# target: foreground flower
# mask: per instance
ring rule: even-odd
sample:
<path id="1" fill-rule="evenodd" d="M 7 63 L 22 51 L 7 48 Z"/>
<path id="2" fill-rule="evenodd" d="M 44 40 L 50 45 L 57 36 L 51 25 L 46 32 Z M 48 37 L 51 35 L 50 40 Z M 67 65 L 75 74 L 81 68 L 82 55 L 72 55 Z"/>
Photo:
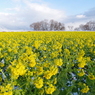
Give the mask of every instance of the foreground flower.
<path id="1" fill-rule="evenodd" d="M 95 80 L 95 76 L 93 74 L 89 74 L 91 75 L 88 75 L 88 78 L 91 80 Z"/>
<path id="2" fill-rule="evenodd" d="M 63 64 L 61 57 L 60 59 L 54 59 L 54 61 L 55 65 L 60 66 Z"/>
<path id="3" fill-rule="evenodd" d="M 13 64 L 10 66 L 8 67 L 12 70 L 11 71 L 12 76 L 10 76 L 16 79 L 20 76 L 24 75 L 25 74 L 27 70 L 25 66 L 25 64 L 24 66 L 21 62 L 17 62 L 19 63 L 15 66 L 15 64 Z"/>
<path id="4" fill-rule="evenodd" d="M 34 79 L 34 84 L 36 87 L 37 88 L 42 88 L 43 84 L 43 79 L 39 77 L 35 80 Z"/>
<path id="5" fill-rule="evenodd" d="M 14 88 L 10 85 L 12 84 L 8 84 L 5 86 L 0 86 L 0 95 L 13 95 L 12 89 Z"/>
<path id="6" fill-rule="evenodd" d="M 47 71 L 44 73 L 44 77 L 47 79 L 50 79 L 52 76 L 52 72 L 51 71 Z"/>
<path id="7" fill-rule="evenodd" d="M 86 86 L 82 89 L 81 90 L 82 93 L 87 93 L 89 91 L 89 87 L 87 86 Z"/>
<path id="8" fill-rule="evenodd" d="M 85 73 L 83 69 L 81 69 L 79 73 L 76 75 L 81 76 L 85 75 Z"/>
<path id="9" fill-rule="evenodd" d="M 86 66 L 86 61 L 84 60 L 82 60 L 78 65 L 79 68 L 84 68 L 85 64 Z"/>
<path id="10" fill-rule="evenodd" d="M 46 94 L 52 94 L 56 89 L 56 87 L 51 84 L 51 85 L 48 86 L 50 87 L 45 87 L 45 90 Z"/>

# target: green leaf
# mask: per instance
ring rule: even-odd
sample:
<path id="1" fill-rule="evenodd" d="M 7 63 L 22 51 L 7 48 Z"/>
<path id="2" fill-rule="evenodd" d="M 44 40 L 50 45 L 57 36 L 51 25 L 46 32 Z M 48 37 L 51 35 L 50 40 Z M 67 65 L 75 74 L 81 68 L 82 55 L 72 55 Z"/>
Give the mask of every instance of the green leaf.
<path id="1" fill-rule="evenodd" d="M 51 95 L 59 95 L 60 91 L 58 89 Z"/>
<path id="2" fill-rule="evenodd" d="M 67 94 L 66 90 L 62 90 L 64 91 L 60 91 L 59 95 L 67 95 L 66 92 Z"/>

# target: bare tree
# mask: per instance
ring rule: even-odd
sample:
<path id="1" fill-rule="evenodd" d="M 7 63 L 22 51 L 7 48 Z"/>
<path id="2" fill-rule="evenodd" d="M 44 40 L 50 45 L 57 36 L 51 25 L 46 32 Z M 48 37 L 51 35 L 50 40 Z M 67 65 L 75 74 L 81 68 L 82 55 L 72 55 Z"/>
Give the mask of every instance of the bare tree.
<path id="1" fill-rule="evenodd" d="M 30 26 L 31 28 L 37 31 L 40 30 L 40 22 L 35 22 L 37 23 L 32 23 Z"/>
<path id="2" fill-rule="evenodd" d="M 29 26 L 34 30 L 46 31 L 50 30 L 48 31 L 56 31 L 65 30 L 65 27 L 63 23 L 52 20 L 48 21 L 49 20 L 44 20 L 39 22 L 33 23 Z"/>
<path id="3" fill-rule="evenodd" d="M 89 26 L 89 30 L 95 31 L 95 21 L 90 21 L 85 24 Z"/>
<path id="4" fill-rule="evenodd" d="M 85 24 L 84 26 L 84 30 L 89 31 L 90 30 L 89 25 Z"/>
<path id="5" fill-rule="evenodd" d="M 48 20 L 44 19 L 46 20 L 40 21 L 40 30 L 44 31 L 48 30 Z"/>
<path id="6" fill-rule="evenodd" d="M 51 22 L 49 23 L 50 27 L 50 31 L 54 30 L 54 25 L 55 21 L 53 19 L 49 21 Z"/>
<path id="7" fill-rule="evenodd" d="M 79 31 L 79 28 L 78 27 L 73 30 L 75 31 Z"/>
<path id="8" fill-rule="evenodd" d="M 46 20 L 45 18 L 44 23 L 45 30 L 48 30 L 48 26 L 49 26 L 47 18 Z"/>
<path id="9" fill-rule="evenodd" d="M 73 26 L 68 26 L 69 30 L 72 31 L 73 31 Z"/>
<path id="10" fill-rule="evenodd" d="M 65 28 L 64 24 L 59 22 L 59 30 L 65 30 Z"/>
<path id="11" fill-rule="evenodd" d="M 89 31 L 90 29 L 88 24 L 84 24 L 86 25 L 81 24 L 80 26 L 79 24 L 79 30 L 82 31 Z"/>
<path id="12" fill-rule="evenodd" d="M 82 30 L 80 31 L 84 30 L 84 25 L 82 24 L 80 25 L 79 26 L 79 30 Z"/>
<path id="13" fill-rule="evenodd" d="M 83 25 L 84 24 L 79 25 L 78 29 L 81 31 L 95 31 L 95 21 L 91 21 L 87 22 L 87 23 Z"/>
<path id="14" fill-rule="evenodd" d="M 59 22 L 55 21 L 54 26 L 54 30 L 59 30 L 58 23 Z"/>

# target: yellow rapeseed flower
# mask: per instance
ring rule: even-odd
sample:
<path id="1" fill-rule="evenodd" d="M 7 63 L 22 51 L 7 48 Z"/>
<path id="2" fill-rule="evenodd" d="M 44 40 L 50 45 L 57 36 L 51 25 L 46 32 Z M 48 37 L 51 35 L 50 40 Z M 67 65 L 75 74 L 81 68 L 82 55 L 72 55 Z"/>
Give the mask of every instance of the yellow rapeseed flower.
<path id="1" fill-rule="evenodd" d="M 81 88 L 81 92 L 84 93 L 88 93 L 89 89 L 90 90 L 88 86 L 85 86 L 82 90 Z"/>
<path id="2" fill-rule="evenodd" d="M 54 59 L 54 61 L 55 65 L 60 66 L 64 63 L 63 62 L 61 58 L 59 59 Z"/>
<path id="3" fill-rule="evenodd" d="M 50 87 L 45 87 L 45 90 L 46 94 L 52 94 L 56 89 L 56 87 L 51 84 L 51 85 L 48 86 Z"/>
<path id="4" fill-rule="evenodd" d="M 88 77 L 90 80 L 95 80 L 95 76 L 93 74 L 89 74 Z"/>
<path id="5" fill-rule="evenodd" d="M 86 74 L 85 73 L 83 69 L 78 73 L 78 76 L 82 76 Z"/>
<path id="6" fill-rule="evenodd" d="M 84 68 L 85 64 L 86 66 L 86 62 L 87 61 L 83 60 L 78 64 L 78 67 L 83 68 Z"/>
<path id="7" fill-rule="evenodd" d="M 52 76 L 52 72 L 50 71 L 45 71 L 44 76 L 46 79 L 50 79 Z"/>
<path id="8" fill-rule="evenodd" d="M 40 77 L 38 77 L 38 78 L 34 80 L 34 84 L 36 87 L 37 88 L 42 88 L 43 86 L 43 79 Z"/>

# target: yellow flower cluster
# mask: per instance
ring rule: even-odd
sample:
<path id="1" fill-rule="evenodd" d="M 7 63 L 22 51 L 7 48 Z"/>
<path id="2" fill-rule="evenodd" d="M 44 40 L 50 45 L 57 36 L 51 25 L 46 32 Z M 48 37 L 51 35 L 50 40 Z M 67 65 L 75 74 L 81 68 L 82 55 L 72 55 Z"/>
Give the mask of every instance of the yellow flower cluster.
<path id="1" fill-rule="evenodd" d="M 85 53 L 82 49 L 78 54 L 77 61 L 78 59 L 79 64 L 77 65 L 81 68 L 84 68 L 85 64 L 86 66 L 86 61 L 84 57 L 82 57 L 86 54 Z"/>
<path id="2" fill-rule="evenodd" d="M 95 80 L 95 77 L 92 73 L 88 75 L 88 78 L 91 80 Z"/>
<path id="3" fill-rule="evenodd" d="M 54 61 L 55 65 L 60 66 L 63 64 L 62 59 L 54 59 Z"/>
<path id="4" fill-rule="evenodd" d="M 12 88 L 11 84 L 8 84 L 4 86 L 0 86 L 0 95 L 13 95 L 12 91 L 13 87 Z"/>
<path id="5" fill-rule="evenodd" d="M 56 87 L 51 84 L 49 84 L 49 87 L 45 87 L 46 94 L 52 94 L 56 89 Z"/>
<path id="6" fill-rule="evenodd" d="M 52 76 L 57 74 L 58 72 L 58 67 L 56 66 L 52 66 L 51 65 L 50 70 L 45 71 L 44 76 L 46 79 L 50 79 Z"/>
<path id="7" fill-rule="evenodd" d="M 70 89 L 74 87 L 76 86 L 76 88 L 81 89 L 79 93 L 87 93 L 94 89 L 93 88 L 93 83 L 89 83 L 89 81 L 95 81 L 95 74 L 94 70 L 95 66 L 95 32 L 9 32 L 3 33 L 4 32 L 0 33 L 0 95 L 17 95 L 17 93 L 19 93 L 18 95 L 28 95 L 28 92 L 30 92 L 34 95 L 44 95 L 56 93 L 56 91 L 60 91 L 57 93 L 61 93 L 65 88 L 66 92 L 68 88 L 71 87 Z M 76 84 L 80 81 L 84 81 L 83 82 L 88 85 L 83 85 L 83 87 L 78 87 Z M 75 86 L 72 87 L 72 85 L 76 85 Z M 68 93 L 69 95 L 69 90 Z"/>
<path id="8" fill-rule="evenodd" d="M 42 88 L 43 84 L 43 79 L 39 77 L 35 80 L 34 79 L 34 84 L 36 87 L 37 88 Z"/>
<path id="9" fill-rule="evenodd" d="M 78 69 L 79 73 L 78 71 L 78 76 L 81 76 L 85 75 L 84 69 Z"/>
<path id="10" fill-rule="evenodd" d="M 26 68 L 22 63 L 15 60 L 12 62 L 12 65 L 8 67 L 11 69 L 12 77 L 17 79 L 18 77 L 24 75 L 26 73 L 27 69 Z M 16 63 L 15 64 L 15 62 L 16 62 Z"/>
<path id="11" fill-rule="evenodd" d="M 82 89 L 81 90 L 82 93 L 87 93 L 89 91 L 89 87 L 85 84 L 83 84 L 84 88 Z"/>

